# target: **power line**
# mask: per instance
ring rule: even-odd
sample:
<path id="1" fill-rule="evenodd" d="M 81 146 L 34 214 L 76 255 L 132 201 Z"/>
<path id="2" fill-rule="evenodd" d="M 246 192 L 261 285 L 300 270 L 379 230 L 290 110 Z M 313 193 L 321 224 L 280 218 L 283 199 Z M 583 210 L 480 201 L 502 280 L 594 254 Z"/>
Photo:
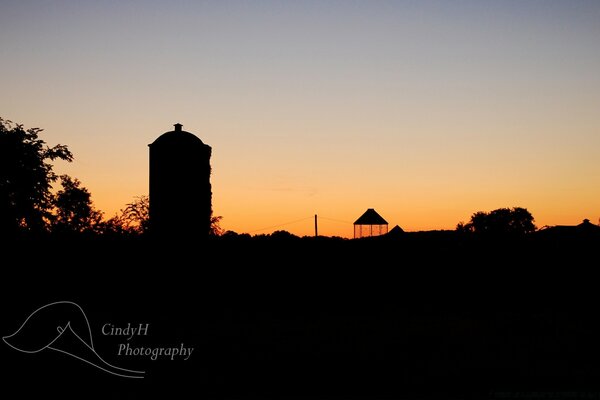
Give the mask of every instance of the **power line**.
<path id="1" fill-rule="evenodd" d="M 307 217 L 296 220 L 283 223 L 266 227 L 249 231 L 246 233 L 253 233 L 266 230 L 277 228 L 289 225 L 308 220 L 314 218 L 314 216 L 309 216 L 311 217 Z M 353 224 L 352 222 L 340 220 L 332 218 L 324 217 L 320 216 L 317 218 L 344 224 Z"/>
<path id="2" fill-rule="evenodd" d="M 335 219 L 321 216 L 319 216 L 319 219 L 323 219 L 340 223 L 347 224 L 353 224 L 352 222 L 340 220 Z"/>
<path id="3" fill-rule="evenodd" d="M 305 218 L 304 218 L 288 222 L 263 228 L 250 231 L 246 232 L 248 233 L 252 233 L 265 230 L 276 228 L 292 224 L 304 221 L 310 219 L 314 218 L 314 216 L 310 216 Z"/>

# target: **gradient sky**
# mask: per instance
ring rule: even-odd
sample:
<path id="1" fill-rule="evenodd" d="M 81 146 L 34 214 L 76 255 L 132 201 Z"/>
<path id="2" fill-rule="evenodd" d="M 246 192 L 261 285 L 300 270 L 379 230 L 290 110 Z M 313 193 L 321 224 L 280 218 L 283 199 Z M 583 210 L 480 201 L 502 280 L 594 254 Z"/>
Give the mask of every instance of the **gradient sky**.
<path id="1" fill-rule="evenodd" d="M 77 159 L 71 164 L 57 164 L 58 171 L 77 176 L 92 193 L 95 204 L 109 217 L 138 195 L 148 193 L 148 144 L 178 121 L 213 148 L 213 207 L 224 228 L 242 232 L 265 233 L 281 228 L 300 235 L 312 233 L 311 215 L 320 214 L 320 234 L 352 236 L 352 222 L 368 208 L 375 208 L 391 224 L 410 230 L 452 229 L 475 211 L 517 206 L 529 208 L 539 225 L 578 224 L 585 217 L 597 222 L 600 215 L 600 1 L 492 1 L 47 1 L 1 0 L 0 5 L 0 117 L 45 130 L 42 138 L 50 144 L 68 144 Z M 276 228 L 257 230 L 301 219 L 305 220 Z"/>

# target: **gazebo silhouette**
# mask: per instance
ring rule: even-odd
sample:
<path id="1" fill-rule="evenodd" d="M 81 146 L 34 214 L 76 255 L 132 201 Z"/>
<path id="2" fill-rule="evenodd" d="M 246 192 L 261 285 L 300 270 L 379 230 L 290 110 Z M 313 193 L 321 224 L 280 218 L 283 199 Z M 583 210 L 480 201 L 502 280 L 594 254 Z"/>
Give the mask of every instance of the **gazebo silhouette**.
<path id="1" fill-rule="evenodd" d="M 368 208 L 366 212 L 359 217 L 354 223 L 354 238 L 370 237 L 375 236 L 379 236 L 388 233 L 388 222 L 372 208 Z"/>

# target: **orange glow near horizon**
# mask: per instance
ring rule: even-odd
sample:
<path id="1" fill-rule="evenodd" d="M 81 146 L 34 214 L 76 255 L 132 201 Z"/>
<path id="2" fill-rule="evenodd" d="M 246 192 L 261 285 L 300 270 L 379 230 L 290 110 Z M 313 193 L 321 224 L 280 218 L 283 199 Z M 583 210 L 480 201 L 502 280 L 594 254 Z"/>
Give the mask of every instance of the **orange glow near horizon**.
<path id="1" fill-rule="evenodd" d="M 520 206 L 528 208 L 535 218 L 537 227 L 548 225 L 576 225 L 586 218 L 595 222 L 595 202 L 598 197 L 597 189 L 573 182 L 551 201 L 546 198 L 547 188 L 541 186 L 537 192 L 535 186 L 529 191 L 515 189 L 511 192 L 506 190 L 507 184 L 485 187 L 472 186 L 458 190 L 443 182 L 443 178 L 427 182 L 416 178 L 412 181 L 407 180 L 402 187 L 385 186 L 370 182 L 362 188 L 352 187 L 349 181 L 343 185 L 327 186 L 295 184 L 285 185 L 285 180 L 276 180 L 263 187 L 253 187 L 249 178 L 246 185 L 226 185 L 213 160 L 213 207 L 215 214 L 223 216 L 221 227 L 241 233 L 261 234 L 283 229 L 300 236 L 314 234 L 314 214 L 318 214 L 319 234 L 326 236 L 352 237 L 353 231 L 352 223 L 368 208 L 374 208 L 388 221 L 390 229 L 395 225 L 399 225 L 406 231 L 454 229 L 457 223 L 468 221 L 472 213 L 479 211 L 489 211 L 496 208 Z M 118 171 L 104 173 L 97 182 L 93 177 L 84 181 L 84 185 L 91 189 L 96 206 L 105 212 L 106 217 L 112 216 L 136 195 L 147 194 L 147 164 L 139 171 L 142 178 L 136 187 L 118 182 Z M 76 165 L 72 168 L 58 168 L 73 175 L 78 171 Z M 576 199 L 568 194 L 576 191 L 582 195 Z"/>
<path id="2" fill-rule="evenodd" d="M 319 234 L 327 236 L 353 237 L 352 223 L 368 208 L 374 208 L 390 223 L 390 229 L 397 224 L 407 231 L 454 229 L 458 222 L 467 221 L 474 212 L 504 207 L 526 207 L 533 215 L 537 226 L 579 224 L 585 217 L 597 223 L 599 211 L 600 185 L 595 185 L 600 175 L 600 166 L 595 161 L 595 143 L 600 141 L 590 128 L 587 144 L 574 142 L 564 127 L 547 125 L 544 135 L 521 137 L 523 128 L 514 134 L 524 148 L 512 148 L 514 142 L 504 140 L 500 132 L 507 128 L 498 122 L 494 129 L 488 128 L 485 137 L 467 137 L 463 131 L 436 133 L 431 127 L 415 137 L 397 138 L 385 132 L 389 128 L 379 127 L 380 134 L 388 143 L 373 143 L 357 129 L 339 122 L 334 128 L 329 120 L 317 128 L 313 123 L 312 135 L 294 136 L 303 127 L 287 126 L 269 127 L 266 122 L 231 127 L 214 120 L 204 129 L 194 129 L 203 121 L 177 119 L 213 148 L 212 163 L 213 208 L 215 215 L 223 215 L 222 228 L 240 233 L 262 234 L 282 229 L 301 236 L 314 234 L 313 214 L 319 214 Z M 90 127 L 90 136 L 101 138 L 97 143 L 90 141 L 79 143 L 76 134 L 66 139 L 55 133 L 74 130 L 71 125 L 48 126 L 43 136 L 50 144 L 67 143 L 77 158 L 72 164 L 60 163 L 56 168 L 79 178 L 92 193 L 95 204 L 108 218 L 139 195 L 148 193 L 148 144 L 165 131 L 172 129 L 170 125 L 157 130 L 158 121 L 149 120 L 131 133 L 131 138 L 117 127 Z M 228 138 L 232 132 L 243 130 L 244 135 L 261 139 L 239 146 Z M 480 132 L 486 123 L 473 118 L 466 132 Z M 450 145 L 445 136 L 456 136 L 462 143 L 451 152 L 443 151 Z M 263 138 L 260 128 L 273 132 L 289 131 L 293 134 Z M 323 140 L 330 129 L 347 134 Z M 362 152 L 381 155 L 358 162 Z M 346 147 L 335 149 L 335 140 L 346 140 Z M 420 128 L 416 124 L 400 130 L 415 131 Z M 281 224 L 306 218 L 300 222 L 287 225 Z M 102 161 L 97 166 L 88 160 Z"/>
<path id="3" fill-rule="evenodd" d="M 213 213 L 223 216 L 222 227 L 237 232 L 268 233 L 281 228 L 301 236 L 314 234 L 312 216 L 318 213 L 320 235 L 352 237 L 352 223 L 368 208 L 374 208 L 390 223 L 409 231 L 451 229 L 477 211 L 519 206 L 530 210 L 537 226 L 578 224 L 586 217 L 596 224 L 600 215 L 600 117 L 600 52 L 598 48 L 600 9 L 599 2 L 502 2 L 479 0 L 459 2 L 267 2 L 196 2 L 177 4 L 92 3 L 88 2 L 36 4 L 18 1 L 5 5 L 0 16 L 0 47 L 6 55 L 0 68 L 5 96 L 0 97 L 1 117 L 32 127 L 45 128 L 41 137 L 50 145 L 67 144 L 76 157 L 72 164 L 57 163 L 57 171 L 76 177 L 91 191 L 94 203 L 108 218 L 139 195 L 148 193 L 148 144 L 178 121 L 212 147 Z"/>

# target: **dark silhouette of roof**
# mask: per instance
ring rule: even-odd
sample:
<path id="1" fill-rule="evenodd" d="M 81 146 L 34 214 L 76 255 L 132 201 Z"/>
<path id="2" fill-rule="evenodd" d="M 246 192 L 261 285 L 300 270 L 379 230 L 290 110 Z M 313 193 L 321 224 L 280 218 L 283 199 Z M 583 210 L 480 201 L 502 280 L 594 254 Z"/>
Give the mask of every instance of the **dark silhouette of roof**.
<path id="1" fill-rule="evenodd" d="M 373 208 L 369 208 L 365 213 L 354 222 L 354 225 L 386 225 L 389 223 L 385 219 L 378 214 Z"/>
<path id="2" fill-rule="evenodd" d="M 404 231 L 399 225 L 395 225 L 387 234 L 389 236 L 394 236 L 404 234 Z"/>
<path id="3" fill-rule="evenodd" d="M 549 227 L 548 229 L 569 230 L 581 232 L 596 232 L 600 231 L 600 226 L 591 223 L 589 219 L 584 219 L 582 223 L 574 226 L 562 225 L 558 225 L 553 227 Z"/>
<path id="4" fill-rule="evenodd" d="M 175 129 L 171 131 L 165 133 L 160 136 L 152 143 L 148 146 L 160 145 L 158 146 L 169 145 L 175 143 L 179 145 L 183 143 L 198 144 L 203 144 L 200 138 L 193 134 L 189 132 L 182 130 L 182 124 L 176 123 L 178 124 L 174 124 Z"/>
<path id="5" fill-rule="evenodd" d="M 582 223 L 576 226 L 580 230 L 588 231 L 597 232 L 599 232 L 600 230 L 600 226 L 591 223 L 589 219 L 584 219 Z"/>
<path id="6" fill-rule="evenodd" d="M 594 224 L 589 221 L 589 219 L 585 219 L 581 224 L 575 225 L 567 226 L 569 225 L 560 225 L 542 228 L 537 233 L 543 236 L 555 235 L 553 236 L 576 237 L 600 236 L 600 226 Z"/>

